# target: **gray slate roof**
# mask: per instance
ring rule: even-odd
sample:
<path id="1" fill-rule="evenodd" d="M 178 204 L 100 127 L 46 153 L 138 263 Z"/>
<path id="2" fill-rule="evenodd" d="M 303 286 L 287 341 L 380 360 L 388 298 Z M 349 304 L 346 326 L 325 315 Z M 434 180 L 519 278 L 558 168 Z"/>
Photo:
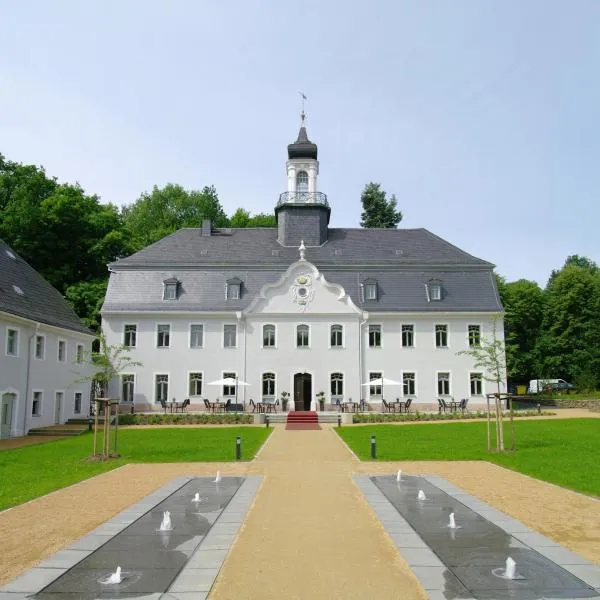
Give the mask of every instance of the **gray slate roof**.
<path id="1" fill-rule="evenodd" d="M 116 269 L 131 267 L 223 266 L 261 265 L 267 267 L 286 267 L 299 258 L 297 247 L 283 247 L 277 242 L 277 228 L 237 229 L 218 229 L 210 236 L 202 236 L 200 228 L 186 228 L 177 231 L 129 257 L 114 262 L 110 266 Z M 456 266 L 493 268 L 492 264 L 468 254 L 425 229 L 351 229 L 333 228 L 328 230 L 328 241 L 320 247 L 308 247 L 305 258 L 320 268 L 342 266 L 351 267 L 360 265 L 413 266 Z"/>
<path id="2" fill-rule="evenodd" d="M 465 271 L 452 269 L 447 271 L 433 270 L 338 270 L 325 268 L 321 270 L 327 281 L 341 285 L 350 296 L 356 305 L 369 312 L 461 312 L 492 312 L 502 310 L 498 295 L 492 270 L 485 268 Z M 134 270 L 118 271 L 111 274 L 103 311 L 147 311 L 164 310 L 187 311 L 237 311 L 246 308 L 266 283 L 276 283 L 286 269 L 245 270 L 241 268 L 228 270 L 212 269 Z M 179 298 L 174 301 L 164 301 L 162 281 L 174 275 L 181 282 Z M 360 285 L 368 278 L 377 280 L 379 296 L 377 302 L 363 302 Z M 424 285 L 432 278 L 440 279 L 443 289 L 443 299 L 438 302 L 428 302 Z M 243 281 L 240 300 L 225 300 L 226 281 L 236 276 Z"/>
<path id="3" fill-rule="evenodd" d="M 85 327 L 60 293 L 5 243 L 0 239 L 0 311 L 5 312 L 46 324 L 92 335 L 91 331 Z M 15 285 L 23 291 L 23 295 L 19 295 L 12 286 Z M 6 252 L 12 253 L 17 260 L 12 259 Z"/>

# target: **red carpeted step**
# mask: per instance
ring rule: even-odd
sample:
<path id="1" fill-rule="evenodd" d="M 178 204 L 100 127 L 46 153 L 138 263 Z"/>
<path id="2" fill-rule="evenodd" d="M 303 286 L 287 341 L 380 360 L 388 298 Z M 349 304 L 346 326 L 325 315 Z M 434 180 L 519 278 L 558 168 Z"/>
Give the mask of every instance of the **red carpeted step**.
<path id="1" fill-rule="evenodd" d="M 287 424 L 318 424 L 318 416 L 316 412 L 312 411 L 293 411 L 287 414 Z"/>

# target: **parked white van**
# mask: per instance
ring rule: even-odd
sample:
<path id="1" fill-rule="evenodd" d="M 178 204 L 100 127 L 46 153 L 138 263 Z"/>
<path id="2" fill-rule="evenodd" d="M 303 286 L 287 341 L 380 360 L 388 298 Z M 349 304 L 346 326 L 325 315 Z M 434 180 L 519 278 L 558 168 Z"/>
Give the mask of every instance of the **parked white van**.
<path id="1" fill-rule="evenodd" d="M 531 394 L 539 393 L 549 388 L 553 391 L 565 390 L 568 391 L 574 389 L 574 385 L 571 384 L 562 379 L 540 379 L 536 380 L 530 380 L 528 389 L 528 393 Z"/>

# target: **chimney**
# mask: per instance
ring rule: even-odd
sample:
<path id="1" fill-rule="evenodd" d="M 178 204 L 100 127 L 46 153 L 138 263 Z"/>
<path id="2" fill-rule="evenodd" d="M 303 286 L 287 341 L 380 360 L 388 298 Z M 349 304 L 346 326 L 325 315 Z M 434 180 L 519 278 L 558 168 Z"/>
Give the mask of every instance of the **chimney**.
<path id="1" fill-rule="evenodd" d="M 201 233 L 202 237 L 210 237 L 211 235 L 211 220 L 209 219 L 204 219 L 202 222 L 202 226 Z"/>

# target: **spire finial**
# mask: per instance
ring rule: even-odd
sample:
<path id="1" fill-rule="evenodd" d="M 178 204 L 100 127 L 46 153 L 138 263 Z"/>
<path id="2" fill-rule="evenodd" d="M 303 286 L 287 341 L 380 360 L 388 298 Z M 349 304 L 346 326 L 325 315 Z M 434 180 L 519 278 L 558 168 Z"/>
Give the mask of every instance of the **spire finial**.
<path id="1" fill-rule="evenodd" d="M 305 256 L 306 248 L 303 240 L 301 240 L 301 243 L 298 249 L 299 251 L 300 257 L 300 261 L 304 261 L 305 260 Z"/>
<path id="2" fill-rule="evenodd" d="M 305 117 L 306 119 L 305 110 L 305 101 L 307 100 L 307 96 L 302 92 L 297 92 L 300 94 L 301 98 L 302 105 L 301 114 L 301 127 L 305 127 Z"/>

